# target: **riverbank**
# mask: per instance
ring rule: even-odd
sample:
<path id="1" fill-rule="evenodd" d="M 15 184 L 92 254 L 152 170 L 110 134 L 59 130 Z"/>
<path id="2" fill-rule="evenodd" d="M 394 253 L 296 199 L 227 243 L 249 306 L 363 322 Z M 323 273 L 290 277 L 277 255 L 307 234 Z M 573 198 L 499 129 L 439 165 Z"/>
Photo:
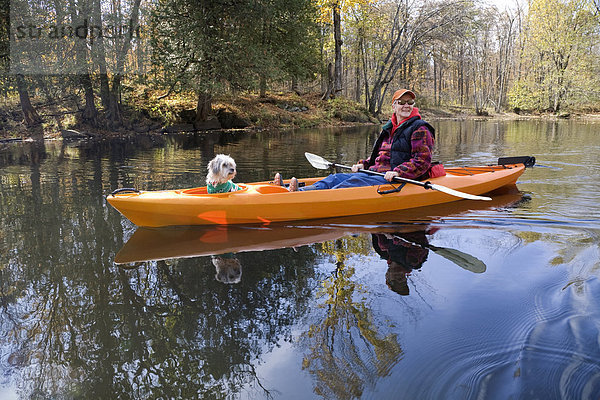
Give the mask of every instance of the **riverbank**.
<path id="1" fill-rule="evenodd" d="M 44 138 L 74 137 L 78 135 L 100 137 L 120 136 L 134 134 L 152 134 L 186 132 L 221 129 L 226 130 L 234 129 L 238 130 L 285 129 L 336 126 L 350 126 L 360 124 L 376 124 L 380 121 L 368 113 L 365 108 L 347 99 L 340 98 L 329 101 L 322 101 L 318 94 L 313 93 L 300 96 L 294 93 L 270 93 L 264 98 L 255 95 L 223 96 L 213 100 L 213 112 L 207 121 L 200 124 L 194 122 L 196 111 L 196 99 L 189 95 L 173 95 L 166 98 L 160 98 L 160 93 L 154 93 L 147 90 L 133 91 L 124 96 L 122 112 L 123 122 L 121 129 L 109 130 L 91 126 L 81 123 L 78 112 L 72 110 L 82 109 L 83 105 L 72 97 L 52 102 L 33 102 L 34 107 L 43 119 L 42 129 Z M 27 138 L 32 135 L 24 124 L 18 98 L 0 101 L 0 139 Z M 100 116 L 98 126 L 106 125 Z"/>
<path id="2" fill-rule="evenodd" d="M 128 92 L 124 97 L 122 113 L 123 123 L 121 129 L 109 130 L 83 124 L 79 119 L 79 111 L 83 105 L 73 96 L 51 102 L 34 101 L 34 106 L 44 121 L 36 135 L 49 139 L 58 138 L 101 137 L 123 136 L 141 134 L 179 133 L 220 129 L 225 130 L 245 130 L 286 129 L 338 126 L 350 126 L 362 124 L 380 124 L 388 118 L 387 114 L 371 116 L 364 106 L 344 98 L 323 101 L 317 93 L 298 95 L 294 93 L 270 93 L 264 97 L 246 94 L 222 96 L 213 101 L 213 112 L 207 121 L 200 124 L 194 123 L 196 100 L 192 95 L 173 95 L 165 98 L 146 89 Z M 527 115 L 511 113 L 490 113 L 486 115 L 476 115 L 472 109 L 467 107 L 430 107 L 425 103 L 419 108 L 423 116 L 427 120 L 446 119 L 460 120 L 467 119 L 494 119 L 509 120 L 539 118 L 580 118 L 599 119 L 598 115 L 565 114 L 561 116 L 551 115 Z M 24 124 L 18 98 L 0 100 L 0 140 L 29 139 L 32 135 Z M 98 126 L 106 125 L 100 116 Z"/>

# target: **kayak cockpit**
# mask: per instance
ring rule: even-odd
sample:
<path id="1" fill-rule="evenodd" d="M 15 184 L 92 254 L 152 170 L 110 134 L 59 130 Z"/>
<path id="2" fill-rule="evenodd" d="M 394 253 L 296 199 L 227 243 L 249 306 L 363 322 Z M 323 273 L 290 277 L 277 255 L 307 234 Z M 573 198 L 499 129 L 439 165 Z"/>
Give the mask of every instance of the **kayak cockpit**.
<path id="1" fill-rule="evenodd" d="M 209 194 L 206 187 L 201 187 L 179 190 L 175 191 L 179 194 L 188 195 L 211 196 L 218 196 L 223 197 L 235 194 L 250 193 L 254 192 L 262 194 L 285 193 L 289 191 L 286 188 L 282 186 L 271 184 L 238 184 L 242 190 L 232 192 L 218 193 L 213 193 Z"/>

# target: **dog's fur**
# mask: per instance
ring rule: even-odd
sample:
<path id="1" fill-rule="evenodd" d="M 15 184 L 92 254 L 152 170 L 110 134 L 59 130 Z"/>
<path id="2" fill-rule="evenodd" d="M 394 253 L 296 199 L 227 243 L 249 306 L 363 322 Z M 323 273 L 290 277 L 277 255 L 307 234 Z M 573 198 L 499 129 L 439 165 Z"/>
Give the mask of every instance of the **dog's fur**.
<path id="1" fill-rule="evenodd" d="M 221 256 L 211 256 L 212 262 L 216 269 L 215 279 L 220 282 L 228 284 L 233 284 L 241 282 L 242 268 L 240 261 L 234 257 Z"/>
<path id="2" fill-rule="evenodd" d="M 241 189 L 238 185 L 232 182 L 232 180 L 236 175 L 236 164 L 233 158 L 228 155 L 222 154 L 217 154 L 209 163 L 207 167 L 208 173 L 206 179 L 208 193 L 233 192 Z M 214 187 L 218 186 L 226 183 L 229 182 L 230 184 L 219 190 Z"/>

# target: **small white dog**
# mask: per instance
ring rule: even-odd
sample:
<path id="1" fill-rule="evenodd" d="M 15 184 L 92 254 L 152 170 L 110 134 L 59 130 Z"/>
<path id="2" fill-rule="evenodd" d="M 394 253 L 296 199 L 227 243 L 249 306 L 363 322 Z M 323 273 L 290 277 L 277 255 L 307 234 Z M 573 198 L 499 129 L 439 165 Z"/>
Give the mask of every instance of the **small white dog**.
<path id="1" fill-rule="evenodd" d="M 236 175 L 236 164 L 233 158 L 227 155 L 222 154 L 218 154 L 210 161 L 207 167 L 208 173 L 206 179 L 208 193 L 223 193 L 241 190 L 241 187 L 233 182 L 232 180 Z"/>

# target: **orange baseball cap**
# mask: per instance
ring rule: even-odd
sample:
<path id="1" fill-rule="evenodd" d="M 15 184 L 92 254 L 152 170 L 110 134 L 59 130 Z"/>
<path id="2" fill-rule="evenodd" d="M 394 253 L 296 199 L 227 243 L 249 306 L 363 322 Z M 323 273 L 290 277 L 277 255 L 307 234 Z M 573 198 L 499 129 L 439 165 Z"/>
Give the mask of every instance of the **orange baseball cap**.
<path id="1" fill-rule="evenodd" d="M 416 98 L 416 95 L 411 90 L 405 89 L 398 89 L 394 94 L 392 98 L 392 103 L 393 103 L 398 99 L 403 96 L 403 95 L 408 94 L 414 99 Z"/>

